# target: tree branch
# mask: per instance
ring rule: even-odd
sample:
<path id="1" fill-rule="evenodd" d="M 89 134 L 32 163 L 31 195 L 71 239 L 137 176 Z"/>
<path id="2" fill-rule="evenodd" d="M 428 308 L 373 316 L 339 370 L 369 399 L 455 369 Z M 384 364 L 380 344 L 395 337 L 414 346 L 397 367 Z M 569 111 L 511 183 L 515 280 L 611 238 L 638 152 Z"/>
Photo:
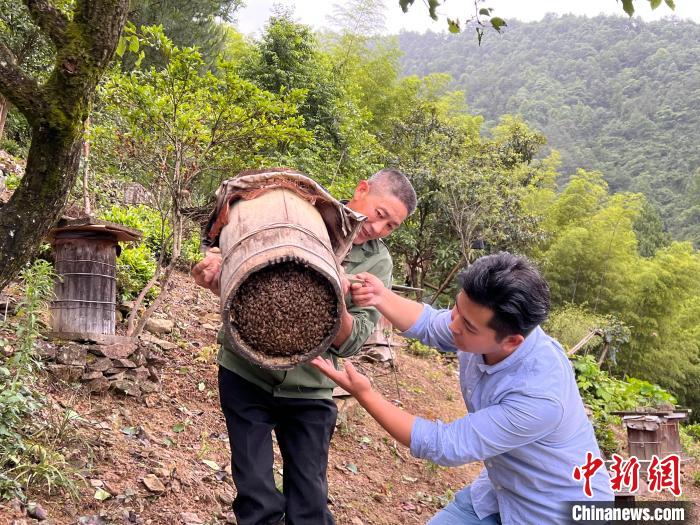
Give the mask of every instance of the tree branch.
<path id="1" fill-rule="evenodd" d="M 16 58 L 12 51 L 0 40 L 0 91 L 14 106 L 18 108 L 32 125 L 45 113 L 47 105 L 42 92 L 36 80 L 27 74 L 17 63 Z"/>
<path id="2" fill-rule="evenodd" d="M 24 0 L 33 20 L 58 48 L 63 46 L 65 42 L 66 30 L 69 22 L 66 16 L 53 5 L 49 2 L 45 0 Z"/>

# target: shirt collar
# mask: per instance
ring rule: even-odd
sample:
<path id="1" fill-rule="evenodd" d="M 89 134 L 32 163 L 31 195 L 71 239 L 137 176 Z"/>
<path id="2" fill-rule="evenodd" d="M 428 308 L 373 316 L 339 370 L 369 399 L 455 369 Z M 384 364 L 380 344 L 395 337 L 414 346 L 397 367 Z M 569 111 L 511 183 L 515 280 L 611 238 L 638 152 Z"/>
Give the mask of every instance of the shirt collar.
<path id="1" fill-rule="evenodd" d="M 537 341 L 543 333 L 542 329 L 538 325 L 525 339 L 517 349 L 507 357 L 501 361 L 493 365 L 486 364 L 483 360 L 483 355 L 481 355 L 481 363 L 477 363 L 477 366 L 481 372 L 492 374 L 514 365 L 518 363 L 531 353 L 536 346 Z"/>

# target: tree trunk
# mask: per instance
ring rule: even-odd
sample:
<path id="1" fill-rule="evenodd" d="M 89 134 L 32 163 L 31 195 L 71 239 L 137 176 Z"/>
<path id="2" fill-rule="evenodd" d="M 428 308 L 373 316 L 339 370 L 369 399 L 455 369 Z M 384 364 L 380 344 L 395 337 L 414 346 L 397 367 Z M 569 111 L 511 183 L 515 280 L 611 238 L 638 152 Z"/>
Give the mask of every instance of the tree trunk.
<path id="1" fill-rule="evenodd" d="M 434 294 L 429 304 L 433 305 L 441 293 L 446 288 L 463 265 L 465 259 L 462 257 L 452 269 L 448 275 L 443 281 L 437 289 Z"/>
<path id="2" fill-rule="evenodd" d="M 147 321 L 155 310 L 156 310 L 167 296 L 169 292 L 167 286 L 181 254 L 183 223 L 183 218 L 178 206 L 176 204 L 176 210 L 173 214 L 173 246 L 172 257 L 170 263 L 163 273 L 163 276 L 159 283 L 161 290 L 160 294 L 146 310 L 134 328 L 134 325 L 136 312 L 142 303 L 148 291 L 152 288 L 156 281 L 155 276 L 140 293 L 130 314 L 127 334 L 132 337 L 137 337 L 142 333 Z M 162 254 L 167 250 L 163 245 Z M 162 267 L 159 264 L 158 273 Z"/>
<path id="3" fill-rule="evenodd" d="M 18 65 L 17 59 L 4 41 L 0 38 L 0 93 L 27 118 L 32 130 L 32 138 L 24 177 L 7 204 L 0 209 L 0 291 L 4 288 L 26 262 L 32 258 L 44 238 L 59 217 L 78 174 L 84 122 L 87 118 L 97 85 L 115 50 L 128 12 L 128 0 L 77 0 L 71 17 L 67 17 L 50 3 L 36 0 L 24 0 L 34 21 L 57 48 L 54 69 L 45 83 L 41 85 Z"/>
<path id="4" fill-rule="evenodd" d="M 0 94 L 0 140 L 2 140 L 4 133 L 4 129 L 6 121 L 7 114 L 9 109 L 9 103 L 5 97 Z"/>
<path id="5" fill-rule="evenodd" d="M 33 257 L 44 236 L 56 222 L 67 200 L 68 194 L 76 179 L 80 157 L 81 137 L 81 129 L 76 121 L 73 131 L 65 134 L 56 129 L 44 127 L 35 127 L 32 131 L 32 138 L 25 173 L 21 183 L 5 206 L 0 209 L 0 291 L 16 275 L 25 263 Z"/>
<path id="6" fill-rule="evenodd" d="M 82 187 L 83 197 L 83 206 L 85 214 L 91 215 L 91 203 L 90 201 L 88 184 L 89 180 L 90 156 L 90 141 L 86 138 L 83 143 L 82 151 L 83 165 Z M 89 129 L 90 125 L 90 117 L 88 117 L 86 124 L 86 129 Z"/>

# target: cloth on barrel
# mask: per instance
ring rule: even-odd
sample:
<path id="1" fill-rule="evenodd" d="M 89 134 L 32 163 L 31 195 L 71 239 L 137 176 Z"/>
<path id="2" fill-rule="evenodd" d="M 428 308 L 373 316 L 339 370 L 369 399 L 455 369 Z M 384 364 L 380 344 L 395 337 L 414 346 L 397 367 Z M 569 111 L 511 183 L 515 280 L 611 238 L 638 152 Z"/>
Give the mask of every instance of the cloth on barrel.
<path id="1" fill-rule="evenodd" d="M 334 253 L 339 260 L 343 260 L 352 247 L 352 242 L 365 218 L 362 214 L 355 212 L 334 198 L 320 185 L 309 177 L 297 171 L 286 168 L 271 168 L 252 172 L 245 172 L 234 178 L 224 181 L 217 190 L 215 207 L 205 228 L 202 244 L 206 249 L 218 246 L 220 233 L 229 221 L 229 211 L 233 203 L 238 199 L 251 200 L 272 189 L 284 188 L 293 191 L 316 207 L 326 226 Z"/>

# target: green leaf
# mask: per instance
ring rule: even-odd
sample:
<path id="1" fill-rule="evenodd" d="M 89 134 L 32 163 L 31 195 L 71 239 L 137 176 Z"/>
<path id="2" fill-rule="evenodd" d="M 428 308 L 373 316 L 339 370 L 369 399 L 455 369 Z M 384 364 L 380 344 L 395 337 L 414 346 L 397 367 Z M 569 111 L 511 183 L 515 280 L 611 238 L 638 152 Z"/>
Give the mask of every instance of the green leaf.
<path id="1" fill-rule="evenodd" d="M 139 430 L 135 427 L 125 427 L 121 429 L 121 432 L 127 435 L 132 436 L 137 434 Z"/>
<path id="2" fill-rule="evenodd" d="M 490 21 L 492 26 L 496 31 L 500 32 L 501 27 L 507 26 L 507 24 L 505 20 L 499 17 L 492 17 Z"/>
<path id="3" fill-rule="evenodd" d="M 358 474 L 358 467 L 353 463 L 348 463 L 345 468 L 354 474 Z"/>
<path id="4" fill-rule="evenodd" d="M 482 8 L 479 10 L 479 14 L 485 16 L 490 16 L 492 9 L 490 8 Z"/>
<path id="5" fill-rule="evenodd" d="M 658 8 L 660 5 L 662 0 L 649 0 L 650 2 L 651 8 L 654 9 Z"/>
<path id="6" fill-rule="evenodd" d="M 97 488 L 97 489 L 94 495 L 94 498 L 99 501 L 104 501 L 112 497 L 112 494 L 101 488 Z"/>
<path id="7" fill-rule="evenodd" d="M 632 17 L 634 13 L 634 9 L 633 2 L 632 0 L 622 0 L 623 9 L 628 16 Z"/>
<path id="8" fill-rule="evenodd" d="M 409 7 L 413 4 L 414 0 L 399 0 L 399 4 L 403 12 L 405 13 L 407 12 Z"/>
<path id="9" fill-rule="evenodd" d="M 670 8 L 670 9 L 675 10 L 675 1 L 673 0 L 665 0 L 666 5 Z"/>
<path id="10" fill-rule="evenodd" d="M 122 36 L 120 38 L 115 52 L 117 56 L 122 57 L 126 48 L 126 37 Z"/>
<path id="11" fill-rule="evenodd" d="M 449 32 L 452 33 L 459 33 L 461 29 L 459 20 L 454 20 L 449 18 L 447 19 Z"/>
<path id="12" fill-rule="evenodd" d="M 211 468 L 211 469 L 215 471 L 219 471 L 223 469 L 216 462 L 212 460 L 207 460 L 205 459 L 201 461 L 204 464 Z"/>
<path id="13" fill-rule="evenodd" d="M 441 3 L 437 0 L 428 0 L 428 4 L 430 17 L 434 20 L 438 21 L 438 15 L 437 17 L 436 9 L 440 4 Z"/>
<path id="14" fill-rule="evenodd" d="M 129 46 L 129 50 L 134 53 L 138 51 L 139 49 L 139 42 L 138 37 L 134 36 L 133 35 L 130 39 Z"/>
<path id="15" fill-rule="evenodd" d="M 178 422 L 180 423 L 176 423 L 172 428 L 173 432 L 178 433 L 180 433 L 184 431 L 186 427 L 186 423 L 182 422 Z"/>

